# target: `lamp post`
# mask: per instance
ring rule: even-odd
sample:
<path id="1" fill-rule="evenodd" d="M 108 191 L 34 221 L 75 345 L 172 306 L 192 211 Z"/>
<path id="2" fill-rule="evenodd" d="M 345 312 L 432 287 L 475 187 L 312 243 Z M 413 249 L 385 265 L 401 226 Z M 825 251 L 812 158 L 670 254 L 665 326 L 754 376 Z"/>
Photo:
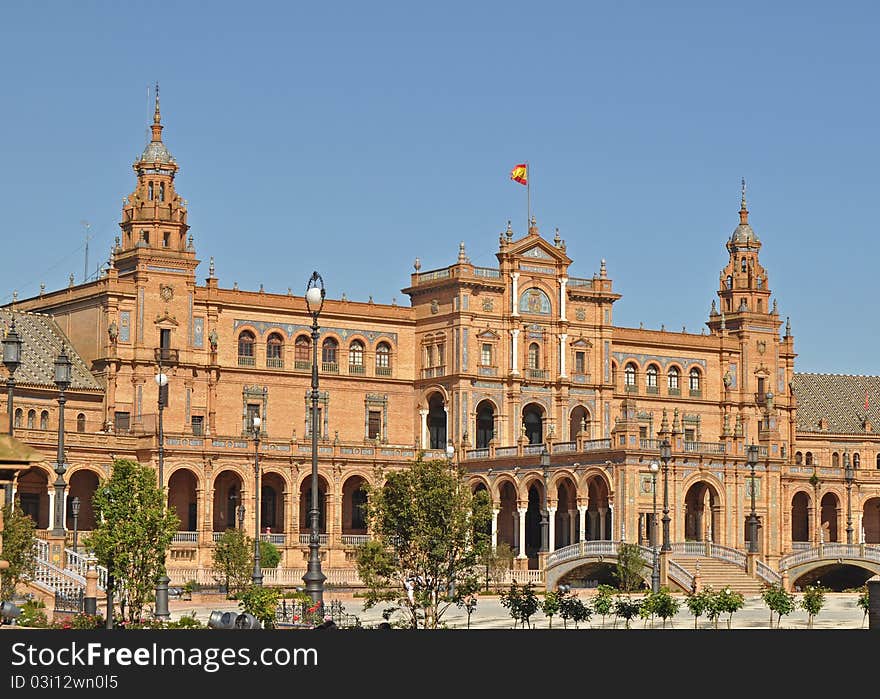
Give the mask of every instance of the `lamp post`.
<path id="1" fill-rule="evenodd" d="M 15 328 L 15 316 L 13 315 L 10 329 L 3 340 L 3 362 L 8 372 L 8 376 L 6 381 L 7 389 L 8 431 L 11 438 L 14 434 L 14 407 L 13 403 L 15 382 L 14 375 L 21 363 L 21 356 L 22 340 Z M 11 504 L 13 497 L 11 484 L 5 491 L 5 504 Z"/>
<path id="2" fill-rule="evenodd" d="M 65 392 L 69 387 L 72 381 L 72 364 L 63 346 L 54 364 L 55 374 L 54 381 L 59 390 L 59 413 L 57 458 L 55 469 L 57 476 L 55 483 L 54 524 L 51 536 L 61 538 L 65 537 L 65 517 L 64 496 L 66 485 L 64 478 L 64 474 L 67 470 L 64 458 L 64 406 L 66 402 Z"/>
<path id="3" fill-rule="evenodd" d="M 163 419 L 163 411 L 168 402 L 168 376 L 162 372 L 161 360 L 159 366 L 159 373 L 154 377 L 158 387 L 158 483 L 160 491 L 164 492 L 164 442 Z"/>
<path id="4" fill-rule="evenodd" d="M 662 551 L 672 551 L 670 540 L 670 522 L 668 500 L 668 465 L 671 458 L 671 446 L 668 439 L 664 438 L 660 445 L 660 457 L 663 464 L 663 484 L 664 488 L 663 499 L 663 515 L 662 519 L 663 535 Z"/>
<path id="5" fill-rule="evenodd" d="M 653 559 L 652 566 L 651 588 L 653 593 L 659 592 L 660 588 L 660 578 L 658 558 L 658 551 L 656 543 L 657 505 L 656 489 L 657 475 L 659 469 L 659 464 L 655 461 L 650 462 L 650 470 L 652 477 L 652 493 L 653 499 L 650 541 Z"/>
<path id="6" fill-rule="evenodd" d="M 748 448 L 747 458 L 751 473 L 751 511 L 748 519 L 749 537 L 749 544 L 748 553 L 758 553 L 757 538 L 757 526 L 758 522 L 755 507 L 755 469 L 758 459 L 758 446 L 752 443 Z"/>
<path id="7" fill-rule="evenodd" d="M 307 591 L 314 604 L 319 604 L 323 610 L 323 592 L 326 576 L 322 573 L 319 551 L 320 544 L 319 531 L 318 466 L 318 376 L 318 357 L 317 344 L 319 336 L 318 318 L 323 306 L 325 295 L 325 290 L 322 277 L 315 270 L 308 282 L 305 297 L 308 310 L 313 320 L 311 336 L 313 352 L 311 392 L 311 497 L 309 551 L 308 568 L 303 578 Z"/>
<path id="8" fill-rule="evenodd" d="M 847 544 L 853 544 L 853 531 L 851 505 L 851 492 L 854 479 L 854 470 L 850 461 L 850 456 L 848 451 L 844 451 L 844 475 L 847 492 L 847 525 L 846 530 Z"/>
<path id="9" fill-rule="evenodd" d="M 549 510 L 548 483 L 550 456 L 545 446 L 541 454 L 541 461 L 544 489 L 544 499 L 541 515 L 540 525 L 541 529 L 541 540 L 540 551 L 545 553 L 549 551 Z"/>
<path id="10" fill-rule="evenodd" d="M 255 447 L 254 468 L 254 497 L 255 519 L 254 558 L 254 568 L 252 578 L 253 585 L 261 586 L 263 578 L 260 563 L 260 490 L 259 467 L 259 449 L 261 421 L 260 417 L 255 415 L 252 422 L 253 434 Z"/>
<path id="11" fill-rule="evenodd" d="M 78 517 L 80 510 L 80 500 L 77 496 L 73 496 L 71 503 L 71 509 L 73 517 L 74 528 L 73 541 L 73 550 L 78 553 Z"/>

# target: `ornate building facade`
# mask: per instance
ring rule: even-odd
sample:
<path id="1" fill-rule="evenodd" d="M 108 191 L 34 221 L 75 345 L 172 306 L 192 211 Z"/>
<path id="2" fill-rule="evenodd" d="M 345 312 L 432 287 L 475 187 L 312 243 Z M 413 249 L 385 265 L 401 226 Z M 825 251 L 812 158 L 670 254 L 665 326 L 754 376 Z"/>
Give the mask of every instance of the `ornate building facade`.
<path id="1" fill-rule="evenodd" d="M 58 424 L 50 361 L 65 343 L 73 349 L 76 378 L 68 394 L 66 496 L 87 503 L 116 456 L 159 466 L 157 373 L 168 376 L 168 402 L 163 411 L 163 481 L 181 524 L 169 560 L 170 571 L 209 567 L 215 537 L 232 525 L 255 531 L 253 416 L 260 416 L 260 530 L 283 550 L 282 567 L 304 570 L 307 556 L 312 430 L 318 430 L 323 561 L 326 569 L 351 570 L 355 546 L 369 536 L 362 512 L 363 483 L 380 484 L 384 473 L 417 457 L 455 458 L 475 487 L 488 489 L 494 505 L 493 539 L 513 546 L 519 568 L 542 569 L 559 549 L 593 541 L 648 543 L 657 531 L 653 510 L 660 439 L 668 439 L 672 453 L 662 471 L 671 542 L 705 542 L 737 552 L 747 549 L 752 494 L 758 519 L 758 560 L 773 570 L 787 554 L 828 542 L 880 545 L 880 440 L 873 431 L 877 409 L 860 397 L 880 390 L 880 377 L 797 374 L 791 325 L 780 317 L 743 192 L 738 224 L 726 243 L 728 259 L 702 333 L 626 328 L 613 324 L 617 292 L 603 262 L 591 276 L 575 277 L 558 230 L 552 242 L 541 235 L 535 219 L 521 238 L 508 227 L 498 237 L 497 267 L 474 267 L 461 244 L 454 264 L 422 272 L 418 259 L 406 289 L 410 307 L 327 298 L 320 316 L 319 417 L 312 425 L 309 396 L 312 365 L 311 318 L 303 297 L 221 287 L 211 258 L 206 279 L 195 276 L 200 263 L 176 180 L 179 166 L 165 145 L 157 96 L 151 140 L 134 165 L 135 188 L 123 203 L 120 232 L 104 273 L 98 280 L 24 299 L 0 311 L 0 321 L 8 328 L 14 316 L 25 341 L 23 366 L 17 378 L 14 411 L 17 436 L 47 457 L 18 478 L 17 495 L 41 528 L 49 528 Z M 95 524 L 87 504 L 79 515 L 79 530 L 87 531 Z M 746 459 L 750 443 L 760 450 L 753 471 Z M 856 475 L 847 482 L 845 462 L 850 461 Z"/>

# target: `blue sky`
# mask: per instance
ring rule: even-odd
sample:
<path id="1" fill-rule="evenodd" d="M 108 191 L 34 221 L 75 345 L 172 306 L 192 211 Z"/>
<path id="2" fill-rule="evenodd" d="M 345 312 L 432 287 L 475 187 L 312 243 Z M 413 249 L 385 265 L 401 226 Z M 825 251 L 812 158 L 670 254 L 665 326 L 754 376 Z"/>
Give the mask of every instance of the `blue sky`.
<path id="1" fill-rule="evenodd" d="M 212 255 L 221 286 L 302 294 L 313 268 L 323 275 L 329 296 L 409 305 L 403 293 L 417 255 L 424 271 L 454 263 L 461 240 L 475 265 L 493 266 L 498 238 L 510 218 L 517 236 L 525 232 L 525 188 L 508 180 L 511 166 L 527 159 L 532 167 L 532 210 L 547 239 L 558 226 L 577 276 L 591 277 L 603 258 L 622 298 L 614 307 L 618 325 L 698 331 L 703 326 L 728 254 L 723 246 L 738 222 L 740 177 L 747 177 L 751 222 L 764 246 L 761 255 L 782 319 L 790 315 L 800 371 L 878 374 L 878 332 L 873 303 L 878 241 L 878 10 L 869 3 L 446 2 L 428 7 L 418 3 L 138 3 L 45 1 L 3 6 L 0 33 L 5 168 L 0 173 L 4 234 L 0 301 L 66 285 L 69 274 L 83 278 L 85 226 L 90 222 L 89 268 L 106 258 L 118 227 L 122 198 L 133 190 L 132 163 L 148 139 L 148 86 L 160 81 L 165 142 L 181 166 L 176 185 L 187 203 L 203 281 Z"/>

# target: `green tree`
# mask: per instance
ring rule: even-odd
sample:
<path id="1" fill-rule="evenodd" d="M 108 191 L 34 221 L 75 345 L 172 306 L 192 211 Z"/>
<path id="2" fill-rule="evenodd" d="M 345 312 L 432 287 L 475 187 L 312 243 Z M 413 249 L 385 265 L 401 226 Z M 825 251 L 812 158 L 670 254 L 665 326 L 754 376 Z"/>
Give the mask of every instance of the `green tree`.
<path id="1" fill-rule="evenodd" d="M 212 555 L 214 568 L 219 574 L 218 583 L 224 583 L 227 594 L 241 591 L 250 583 L 253 567 L 252 540 L 239 529 L 227 529 L 217 540 Z"/>
<path id="2" fill-rule="evenodd" d="M 856 605 L 863 610 L 863 617 L 862 626 L 864 626 L 866 620 L 869 612 L 870 602 L 867 584 L 864 584 L 859 590 L 859 595 L 856 601 Z"/>
<path id="3" fill-rule="evenodd" d="M 653 618 L 655 614 L 656 594 L 650 591 L 642 600 L 639 612 L 639 616 L 644 620 L 644 626 L 646 629 L 650 619 L 653 629 Z"/>
<path id="4" fill-rule="evenodd" d="M 548 617 L 549 621 L 549 628 L 552 629 L 552 620 L 553 616 L 560 612 L 561 606 L 561 593 L 557 590 L 546 591 L 541 606 L 544 615 Z"/>
<path id="5" fill-rule="evenodd" d="M 459 608 L 463 608 L 467 615 L 467 629 L 470 629 L 471 618 L 478 604 L 478 599 L 476 594 L 470 594 L 465 597 L 458 599 L 456 603 Z"/>
<path id="6" fill-rule="evenodd" d="M 271 542 L 260 540 L 260 547 L 261 568 L 269 569 L 273 569 L 277 567 L 281 559 L 281 552 L 277 546 Z M 250 541 L 250 548 L 254 547 L 252 538 Z"/>
<path id="7" fill-rule="evenodd" d="M 243 612 L 252 614 L 261 624 L 264 629 L 272 629 L 275 625 L 276 609 L 280 594 L 278 590 L 256 585 L 249 585 L 239 596 L 239 606 Z"/>
<path id="8" fill-rule="evenodd" d="M 102 480 L 92 500 L 97 525 L 85 543 L 88 549 L 94 551 L 99 563 L 105 566 L 113 577 L 121 608 L 127 611 L 129 622 L 140 621 L 145 602 L 153 597 L 158 580 L 165 572 L 165 556 L 180 522 L 174 512 L 163 506 L 164 494 L 157 486 L 155 471 L 150 467 L 131 460 L 116 459 L 113 464 L 110 478 Z"/>
<path id="9" fill-rule="evenodd" d="M 445 611 L 463 597 L 476 591 L 471 584 L 479 570 L 478 565 L 491 541 L 487 531 L 491 522 L 491 503 L 485 490 L 472 494 L 461 473 L 452 469 L 446 460 L 424 461 L 420 459 L 399 471 L 390 473 L 383 486 L 368 488 L 368 500 L 365 509 L 374 539 L 359 548 L 357 555 L 358 574 L 368 589 L 364 607 L 368 609 L 381 601 L 394 601 L 407 613 L 411 627 L 437 628 Z"/>
<path id="10" fill-rule="evenodd" d="M 619 589 L 624 592 L 632 592 L 640 589 L 644 583 L 642 572 L 648 564 L 638 545 L 621 542 L 618 546 L 618 557 L 616 571 Z"/>
<path id="11" fill-rule="evenodd" d="M 701 615 L 706 612 L 710 601 L 711 591 L 707 590 L 702 590 L 699 592 L 694 592 L 688 595 L 685 603 L 691 613 L 694 617 L 694 627 L 696 630 L 698 619 Z"/>
<path id="12" fill-rule="evenodd" d="M 815 616 L 820 612 L 824 605 L 827 589 L 819 584 L 807 586 L 801 601 L 801 606 L 808 614 L 808 628 L 813 628 L 813 621 Z"/>
<path id="13" fill-rule="evenodd" d="M 7 601 L 13 598 L 17 584 L 25 577 L 34 575 L 36 562 L 35 535 L 35 525 L 32 519 L 24 513 L 17 501 L 14 506 L 5 504 L 2 509 L 2 514 L 4 525 L 2 535 L 2 553 L 1 558 L 10 564 L 7 568 L 0 570 L 0 600 Z"/>
<path id="14" fill-rule="evenodd" d="M 542 605 L 533 589 L 533 584 L 529 582 L 520 588 L 514 581 L 508 590 L 501 595 L 500 602 L 507 609 L 514 620 L 514 629 L 518 622 L 522 628 L 531 627 L 530 620 Z"/>
<path id="15" fill-rule="evenodd" d="M 680 602 L 672 596 L 667 588 L 663 587 L 659 592 L 654 595 L 652 604 L 654 613 L 662 619 L 662 627 L 666 627 L 667 620 L 675 616 L 678 612 L 680 608 Z"/>
<path id="16" fill-rule="evenodd" d="M 510 584 L 510 588 L 500 594 L 499 599 L 501 606 L 507 609 L 514 622 L 513 628 L 515 629 L 519 619 L 519 599 L 521 595 L 520 589 L 515 581 Z"/>
<path id="17" fill-rule="evenodd" d="M 762 599 L 768 607 L 770 611 L 770 627 L 772 628 L 773 613 L 778 615 L 777 628 L 781 625 L 781 620 L 782 616 L 789 614 L 795 609 L 795 596 L 784 589 L 780 583 L 773 583 L 765 587 L 761 594 Z"/>
<path id="18" fill-rule="evenodd" d="M 732 615 L 739 610 L 744 606 L 744 599 L 743 595 L 730 589 L 729 587 L 725 587 L 716 595 L 716 602 L 721 612 L 728 614 L 727 628 L 731 629 Z"/>
<path id="19" fill-rule="evenodd" d="M 605 618 L 614 610 L 614 602 L 613 598 L 614 588 L 608 585 L 600 584 L 597 589 L 597 594 L 593 604 L 593 608 L 596 613 L 602 616 L 602 626 L 605 626 Z"/>
<path id="20" fill-rule="evenodd" d="M 515 554 L 512 548 L 507 543 L 499 543 L 496 547 L 487 546 L 480 557 L 479 566 L 483 572 L 484 582 L 486 591 L 488 591 L 490 586 L 490 580 L 500 584 L 503 581 L 507 571 L 511 569 Z"/>
<path id="21" fill-rule="evenodd" d="M 642 599 L 633 599 L 629 597 L 619 597 L 615 600 L 614 607 L 614 611 L 616 616 L 624 619 L 626 629 L 630 629 L 632 619 L 640 614 L 642 603 Z"/>

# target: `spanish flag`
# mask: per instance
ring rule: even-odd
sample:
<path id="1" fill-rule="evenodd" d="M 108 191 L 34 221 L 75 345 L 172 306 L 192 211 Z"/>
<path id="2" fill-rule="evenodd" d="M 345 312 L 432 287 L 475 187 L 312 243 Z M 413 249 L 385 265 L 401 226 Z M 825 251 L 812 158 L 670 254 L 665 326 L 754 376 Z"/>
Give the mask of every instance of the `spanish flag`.
<path id="1" fill-rule="evenodd" d="M 512 180 L 524 185 L 528 184 L 527 164 L 523 163 L 522 164 L 518 164 L 512 169 L 510 177 Z"/>

